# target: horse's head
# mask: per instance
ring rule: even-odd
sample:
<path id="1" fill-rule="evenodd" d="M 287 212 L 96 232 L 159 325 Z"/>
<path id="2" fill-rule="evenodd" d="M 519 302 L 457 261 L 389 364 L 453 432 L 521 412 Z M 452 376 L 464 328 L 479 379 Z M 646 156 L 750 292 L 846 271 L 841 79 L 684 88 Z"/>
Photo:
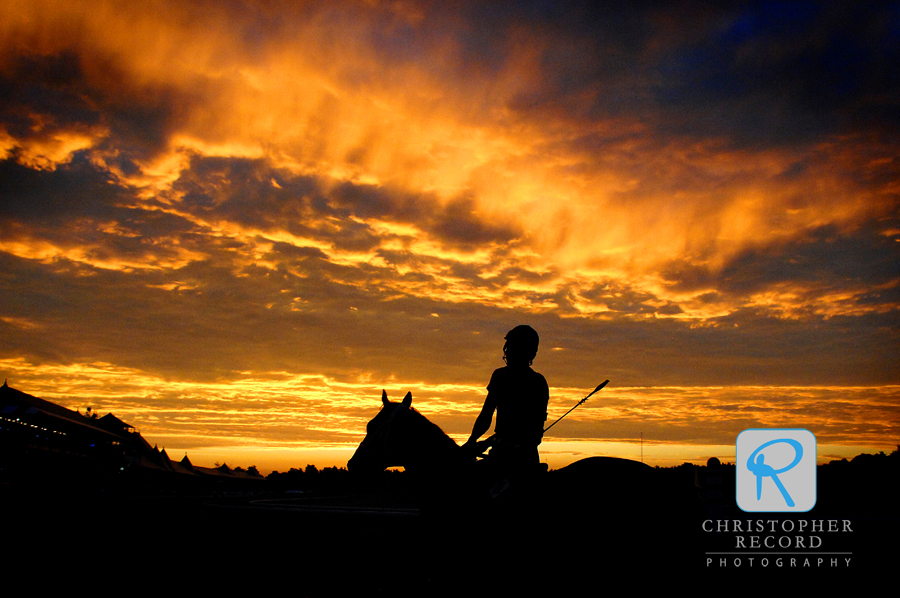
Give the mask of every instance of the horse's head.
<path id="1" fill-rule="evenodd" d="M 403 465 L 403 452 L 404 446 L 402 429 L 408 418 L 408 414 L 413 412 L 411 408 L 412 395 L 408 393 L 400 403 L 394 403 L 388 400 L 386 392 L 383 390 L 382 399 L 383 406 L 380 411 L 367 425 L 367 434 L 348 463 L 348 469 L 352 471 L 371 472 L 382 471 L 388 467 Z"/>

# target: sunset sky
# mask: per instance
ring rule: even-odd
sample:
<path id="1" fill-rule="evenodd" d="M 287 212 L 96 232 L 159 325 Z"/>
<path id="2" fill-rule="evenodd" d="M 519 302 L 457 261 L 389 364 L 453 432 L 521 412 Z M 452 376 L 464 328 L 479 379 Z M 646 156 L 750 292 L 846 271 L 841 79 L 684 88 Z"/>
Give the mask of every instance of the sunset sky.
<path id="1" fill-rule="evenodd" d="M 816 434 L 820 461 L 896 448 L 900 435 L 900 4 L 831 2 L 586 2 L 222 1 L 68 2 L 0 0 L 0 374 L 14 388 L 74 408 L 113 412 L 175 458 L 274 469 L 345 464 L 378 409 L 382 387 L 396 400 L 412 390 L 414 406 L 460 441 L 470 432 L 509 328 L 528 322 L 542 335 L 535 367 L 551 384 L 551 422 L 606 378 L 611 384 L 548 433 L 540 452 L 555 467 L 589 454 L 641 458 L 659 466 L 733 458 L 735 436 L 751 427 L 802 427 Z"/>

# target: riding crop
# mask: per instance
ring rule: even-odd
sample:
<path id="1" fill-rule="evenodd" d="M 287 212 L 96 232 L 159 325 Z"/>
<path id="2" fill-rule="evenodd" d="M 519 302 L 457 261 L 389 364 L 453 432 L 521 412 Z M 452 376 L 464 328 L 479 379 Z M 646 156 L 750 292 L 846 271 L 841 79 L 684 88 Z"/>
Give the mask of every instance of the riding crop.
<path id="1" fill-rule="evenodd" d="M 605 381 L 597 386 L 592 392 L 582 399 L 574 406 L 568 411 L 546 428 L 542 431 L 545 433 L 557 423 L 565 417 L 575 409 L 584 403 L 589 398 L 594 394 L 606 386 L 609 382 L 609 380 L 605 380 Z"/>

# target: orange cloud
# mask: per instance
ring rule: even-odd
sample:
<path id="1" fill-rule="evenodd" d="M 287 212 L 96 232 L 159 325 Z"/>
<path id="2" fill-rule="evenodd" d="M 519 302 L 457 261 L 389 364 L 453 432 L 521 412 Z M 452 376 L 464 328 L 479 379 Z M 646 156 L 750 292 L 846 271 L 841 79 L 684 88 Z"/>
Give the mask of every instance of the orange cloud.
<path id="1" fill-rule="evenodd" d="M 18 6 L 4 26 L 6 44 L 44 54 L 76 50 L 85 81 L 101 90 L 110 109 L 129 101 L 154 107 L 169 94 L 174 102 L 166 111 L 161 152 L 265 158 L 296 173 L 428 193 L 447 203 L 464 192 L 474 199 L 471 209 L 481 221 L 515 219 L 531 249 L 568 273 L 566 280 L 584 288 L 612 276 L 672 302 L 687 299 L 658 281 L 658 273 L 675 255 L 716 272 L 745 250 L 799 238 L 812 228 L 831 225 L 850 230 L 862 220 L 889 213 L 895 203 L 886 188 L 862 189 L 847 174 L 893 167 L 869 144 L 865 163 L 855 141 L 759 152 L 733 151 L 714 142 L 655 138 L 652 133 L 653 113 L 642 125 L 626 120 L 586 123 L 577 119 L 525 120 L 510 108 L 521 94 L 542 84 L 539 61 L 547 41 L 533 31 L 520 30 L 508 41 L 519 50 L 489 80 L 477 71 L 468 80 L 445 78 L 456 71 L 461 49 L 448 37 L 423 47 L 428 56 L 385 62 L 369 33 L 388 16 L 378 7 L 344 6 L 278 14 L 291 28 L 270 24 L 266 11 L 259 7 L 258 23 L 239 23 L 226 4 L 197 16 L 197 7 L 176 2 L 156 11 L 101 3 L 86 7 L 36 2 Z M 65 161 L 75 150 L 98 145 L 103 137 L 62 133 L 54 148 L 23 147 L 21 160 Z M 393 27 L 408 26 L 418 35 L 429 24 L 418 18 L 391 16 Z M 807 165 L 803 174 L 784 178 L 798 163 Z M 604 144 L 601 153 L 584 145 L 586 138 Z M 341 18 L 340 35 L 328 22 Z M 173 168 L 184 168 L 183 161 L 169 161 Z"/>

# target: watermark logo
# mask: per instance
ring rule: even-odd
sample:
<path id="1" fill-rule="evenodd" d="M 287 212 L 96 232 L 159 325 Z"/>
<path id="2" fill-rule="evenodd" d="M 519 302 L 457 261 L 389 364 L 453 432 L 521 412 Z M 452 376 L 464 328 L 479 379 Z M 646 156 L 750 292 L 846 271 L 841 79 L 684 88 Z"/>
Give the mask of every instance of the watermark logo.
<path id="1" fill-rule="evenodd" d="M 738 435 L 736 443 L 736 495 L 737 505 L 746 512 L 806 512 L 812 509 L 816 502 L 816 439 L 812 433 L 804 429 L 747 429 Z"/>

